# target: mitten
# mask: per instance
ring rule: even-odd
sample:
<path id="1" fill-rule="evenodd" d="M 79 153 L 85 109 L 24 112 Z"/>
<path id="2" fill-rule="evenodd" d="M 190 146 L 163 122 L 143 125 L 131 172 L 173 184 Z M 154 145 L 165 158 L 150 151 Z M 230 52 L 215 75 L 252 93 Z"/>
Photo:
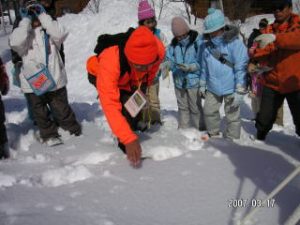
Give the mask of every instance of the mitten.
<path id="1" fill-rule="evenodd" d="M 258 42 L 259 46 L 259 48 L 263 48 L 267 46 L 268 44 L 273 43 L 276 39 L 276 35 L 272 34 L 262 34 L 260 35 L 253 40 L 256 42 Z"/>
<path id="2" fill-rule="evenodd" d="M 234 93 L 234 99 L 232 105 L 232 106 L 236 108 L 237 107 L 238 107 L 242 104 L 244 96 L 244 94 L 236 93 Z"/>
<path id="3" fill-rule="evenodd" d="M 34 7 L 34 11 L 36 15 L 37 16 L 38 16 L 43 13 L 46 13 L 46 11 L 42 5 L 40 4 L 35 4 Z"/>
<path id="4" fill-rule="evenodd" d="M 26 8 L 21 7 L 19 10 L 19 13 L 22 18 L 27 18 L 31 20 L 32 19 L 30 15 L 28 13 L 28 9 Z"/>

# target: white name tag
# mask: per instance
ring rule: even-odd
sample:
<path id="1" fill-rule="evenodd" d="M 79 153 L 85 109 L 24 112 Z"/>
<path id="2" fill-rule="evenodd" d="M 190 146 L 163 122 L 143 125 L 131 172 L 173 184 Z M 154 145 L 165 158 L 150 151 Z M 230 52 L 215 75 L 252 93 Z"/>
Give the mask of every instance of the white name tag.
<path id="1" fill-rule="evenodd" d="M 127 101 L 124 105 L 124 106 L 129 113 L 133 118 L 137 116 L 137 115 L 145 105 L 147 102 L 145 95 L 139 90 L 138 90 L 134 92 L 134 93 Z"/>

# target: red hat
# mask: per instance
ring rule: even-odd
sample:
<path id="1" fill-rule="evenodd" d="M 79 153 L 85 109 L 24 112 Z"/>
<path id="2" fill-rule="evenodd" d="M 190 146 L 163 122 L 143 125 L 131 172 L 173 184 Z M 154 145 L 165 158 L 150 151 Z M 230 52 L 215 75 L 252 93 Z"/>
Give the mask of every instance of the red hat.
<path id="1" fill-rule="evenodd" d="M 150 29 L 144 26 L 139 26 L 131 35 L 127 42 L 125 46 L 125 54 L 128 60 L 133 63 L 142 65 L 146 65 L 154 62 L 157 58 L 159 53 L 157 42 L 154 35 L 150 30 Z"/>

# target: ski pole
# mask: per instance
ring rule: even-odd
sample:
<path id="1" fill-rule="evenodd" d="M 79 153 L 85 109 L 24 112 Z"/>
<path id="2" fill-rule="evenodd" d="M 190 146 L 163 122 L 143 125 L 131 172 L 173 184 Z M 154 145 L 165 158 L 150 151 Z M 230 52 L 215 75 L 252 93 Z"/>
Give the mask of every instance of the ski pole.
<path id="1" fill-rule="evenodd" d="M 296 225 L 298 221 L 299 223 L 300 219 L 300 203 L 299 205 L 293 213 L 288 219 L 285 223 L 284 225 Z"/>
<path id="2" fill-rule="evenodd" d="M 293 172 L 289 174 L 289 176 L 284 179 L 267 197 L 263 202 L 262 204 L 264 205 L 266 202 L 272 198 L 282 190 L 288 183 L 300 173 L 300 166 L 299 166 L 295 168 Z M 246 220 L 247 221 L 258 211 L 260 207 L 255 207 L 257 208 L 253 208 L 243 219 L 239 221 L 238 225 L 242 225 L 246 224 Z"/>

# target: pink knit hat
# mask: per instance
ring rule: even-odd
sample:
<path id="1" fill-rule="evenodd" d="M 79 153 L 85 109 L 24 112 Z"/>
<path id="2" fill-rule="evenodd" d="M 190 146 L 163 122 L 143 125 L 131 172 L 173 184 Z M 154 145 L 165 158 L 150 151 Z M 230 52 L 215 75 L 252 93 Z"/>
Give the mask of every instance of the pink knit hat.
<path id="1" fill-rule="evenodd" d="M 186 21 L 181 17 L 175 17 L 172 19 L 171 26 L 172 32 L 175 37 L 178 36 L 184 35 L 185 34 L 189 32 L 190 30 L 190 29 Z"/>
<path id="2" fill-rule="evenodd" d="M 142 0 L 139 2 L 138 11 L 138 19 L 139 21 L 147 19 L 154 17 L 155 17 L 155 12 L 154 10 L 148 2 L 147 0 Z"/>

